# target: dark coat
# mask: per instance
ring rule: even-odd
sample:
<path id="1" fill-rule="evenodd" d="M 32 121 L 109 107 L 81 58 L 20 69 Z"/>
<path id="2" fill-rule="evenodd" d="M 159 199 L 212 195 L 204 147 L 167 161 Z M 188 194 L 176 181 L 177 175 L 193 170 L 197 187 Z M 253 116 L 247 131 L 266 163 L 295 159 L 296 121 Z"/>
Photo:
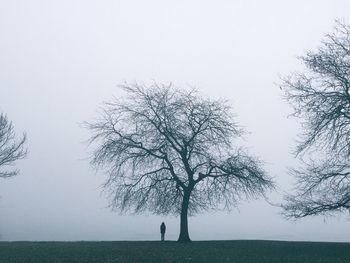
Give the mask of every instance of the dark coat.
<path id="1" fill-rule="evenodd" d="M 160 230 L 161 234 L 164 234 L 166 230 L 166 227 L 164 223 L 162 223 L 160 227 Z"/>

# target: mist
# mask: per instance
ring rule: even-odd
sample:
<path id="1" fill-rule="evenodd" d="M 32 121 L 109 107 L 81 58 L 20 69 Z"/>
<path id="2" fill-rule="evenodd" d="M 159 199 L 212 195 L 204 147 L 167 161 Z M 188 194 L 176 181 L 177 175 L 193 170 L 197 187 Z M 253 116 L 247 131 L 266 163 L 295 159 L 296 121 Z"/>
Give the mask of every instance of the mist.
<path id="1" fill-rule="evenodd" d="M 169 83 L 185 89 L 195 88 L 204 95 L 213 98 L 224 98 L 230 102 L 239 122 L 249 133 L 244 136 L 250 152 L 264 159 L 266 169 L 277 183 L 277 190 L 268 195 L 270 203 L 282 202 L 284 194 L 292 191 L 294 179 L 287 174 L 288 168 L 299 164 L 292 153 L 301 130 L 297 119 L 287 117 L 292 111 L 289 105 L 284 101 L 279 87 L 280 77 L 303 68 L 296 57 L 319 46 L 321 38 L 333 28 L 335 19 L 339 18 L 349 22 L 350 2 L 345 0 L 331 1 L 214 1 L 71 1 L 19 1 L 1 1 L 0 11 L 0 112 L 4 112 L 13 123 L 18 134 L 27 132 L 29 156 L 16 164 L 21 172 L 18 176 L 0 180 L 0 240 L 63 240 L 159 240 L 159 225 L 163 220 L 167 225 L 167 237 L 173 241 L 178 237 L 180 218 L 156 216 L 150 213 L 138 215 L 121 214 L 108 208 L 108 199 L 101 186 L 107 177 L 103 172 L 94 170 L 89 163 L 91 151 L 87 144 L 90 134 L 81 124 L 95 119 L 103 102 L 122 95 L 119 83 Z M 333 241 L 350 241 L 348 214 L 329 217 L 316 216 L 291 222 L 282 217 L 280 208 L 272 206 L 264 200 L 241 202 L 233 211 L 209 212 L 190 217 L 189 230 L 193 240 L 232 239 L 255 239 Z"/>

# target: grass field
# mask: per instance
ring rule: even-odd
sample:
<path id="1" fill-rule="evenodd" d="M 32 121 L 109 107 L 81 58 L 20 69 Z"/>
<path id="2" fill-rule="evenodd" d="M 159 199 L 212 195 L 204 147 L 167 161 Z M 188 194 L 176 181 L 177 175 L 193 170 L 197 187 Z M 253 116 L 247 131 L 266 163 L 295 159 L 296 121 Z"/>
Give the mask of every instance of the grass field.
<path id="1" fill-rule="evenodd" d="M 303 263 L 323 262 L 332 263 L 350 263 L 350 243 L 333 243 L 299 242 L 261 241 L 238 241 L 196 241 L 189 244 L 181 244 L 171 241 L 164 242 L 150 241 L 139 241 L 129 242 L 125 241 L 109 242 L 0 242 L 0 263 L 52 263 L 65 262 L 69 263 L 82 262 L 102 263 L 123 262 L 212 262 L 269 263 L 279 262 L 284 263 Z"/>

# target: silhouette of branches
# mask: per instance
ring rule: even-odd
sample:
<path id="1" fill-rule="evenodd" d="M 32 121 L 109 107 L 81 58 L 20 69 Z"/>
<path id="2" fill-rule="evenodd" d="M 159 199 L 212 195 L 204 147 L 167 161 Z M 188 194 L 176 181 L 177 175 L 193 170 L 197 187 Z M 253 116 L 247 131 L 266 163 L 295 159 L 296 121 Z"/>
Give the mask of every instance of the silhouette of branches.
<path id="1" fill-rule="evenodd" d="M 185 191 L 191 191 L 190 208 L 191 213 L 211 208 L 217 208 L 218 203 L 224 202 L 227 207 L 234 205 L 241 196 L 250 197 L 255 197 L 261 194 L 273 185 L 263 170 L 259 161 L 241 150 L 234 151 L 232 145 L 232 138 L 241 136 L 243 132 L 232 120 L 230 113 L 230 107 L 223 101 L 213 101 L 199 97 L 196 91 L 187 91 L 176 90 L 169 86 L 160 86 L 156 84 L 149 88 L 140 85 L 122 86 L 129 96 L 124 100 L 116 100 L 105 104 L 102 117 L 99 121 L 86 125 L 94 132 L 90 142 L 98 142 L 98 146 L 93 155 L 92 164 L 109 168 L 109 177 L 104 186 L 111 190 L 112 206 L 124 210 L 132 207 L 135 212 L 150 210 L 158 214 L 179 213 L 183 196 Z"/>
<path id="2" fill-rule="evenodd" d="M 300 58 L 307 68 L 306 73 L 297 73 L 285 79 L 283 87 L 285 91 L 285 97 L 294 108 L 294 116 L 302 119 L 303 134 L 300 136 L 296 154 L 303 158 L 306 153 L 314 156 L 316 152 L 323 153 L 318 155 L 325 156 L 322 161 L 314 161 L 312 156 L 305 163 L 303 168 L 290 171 L 297 179 L 296 194 L 286 196 L 287 202 L 284 208 L 287 216 L 296 217 L 328 213 L 348 209 L 350 204 L 349 164 L 350 146 L 350 97 L 349 93 L 350 83 L 350 26 L 338 21 L 334 32 L 326 35 L 321 45 L 316 52 L 309 52 L 304 56 Z"/>
<path id="3" fill-rule="evenodd" d="M 12 167 L 16 161 L 25 157 L 28 151 L 24 148 L 25 141 L 26 143 L 26 138 L 25 134 L 18 140 L 16 140 L 16 137 L 12 123 L 8 121 L 7 117 L 0 113 L 0 177 L 9 177 L 17 175 L 20 172 L 16 169 L 12 169 Z"/>
<path id="4" fill-rule="evenodd" d="M 107 169 L 109 173 L 109 177 L 104 186 L 109 191 L 111 199 L 111 206 L 122 211 L 131 210 L 137 213 L 148 210 L 156 214 L 181 214 L 181 230 L 179 241 L 184 242 L 190 241 L 187 229 L 187 215 L 209 209 L 217 209 L 221 203 L 226 209 L 235 204 L 242 198 L 248 198 L 257 197 L 264 194 L 265 190 L 273 187 L 272 181 L 265 173 L 259 160 L 250 156 L 242 149 L 235 150 L 232 145 L 233 139 L 241 136 L 243 132 L 233 120 L 230 108 L 225 101 L 201 98 L 195 90 L 187 91 L 177 90 L 169 86 L 155 84 L 150 87 L 139 85 L 126 85 L 122 87 L 128 96 L 122 100 L 117 99 L 104 105 L 102 118 L 94 123 L 87 124 L 87 128 L 94 132 L 90 142 L 97 146 L 93 154 L 92 164 Z"/>

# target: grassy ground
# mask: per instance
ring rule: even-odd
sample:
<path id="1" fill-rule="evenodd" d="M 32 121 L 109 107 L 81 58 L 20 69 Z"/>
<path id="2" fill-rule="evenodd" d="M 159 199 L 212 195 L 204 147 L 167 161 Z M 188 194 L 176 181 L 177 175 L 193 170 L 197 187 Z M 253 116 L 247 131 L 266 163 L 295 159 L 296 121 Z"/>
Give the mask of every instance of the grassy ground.
<path id="1" fill-rule="evenodd" d="M 179 244 L 171 241 L 163 242 L 152 241 L 136 242 L 117 241 L 119 242 L 0 242 L 0 263 L 52 263 L 65 262 L 69 263 L 82 262 L 100 263 L 125 262 L 229 262 L 252 263 L 272 263 L 276 262 L 287 263 L 303 263 L 323 262 L 332 263 L 350 263 L 350 243 L 329 243 L 262 241 L 196 241 L 189 244 Z"/>

